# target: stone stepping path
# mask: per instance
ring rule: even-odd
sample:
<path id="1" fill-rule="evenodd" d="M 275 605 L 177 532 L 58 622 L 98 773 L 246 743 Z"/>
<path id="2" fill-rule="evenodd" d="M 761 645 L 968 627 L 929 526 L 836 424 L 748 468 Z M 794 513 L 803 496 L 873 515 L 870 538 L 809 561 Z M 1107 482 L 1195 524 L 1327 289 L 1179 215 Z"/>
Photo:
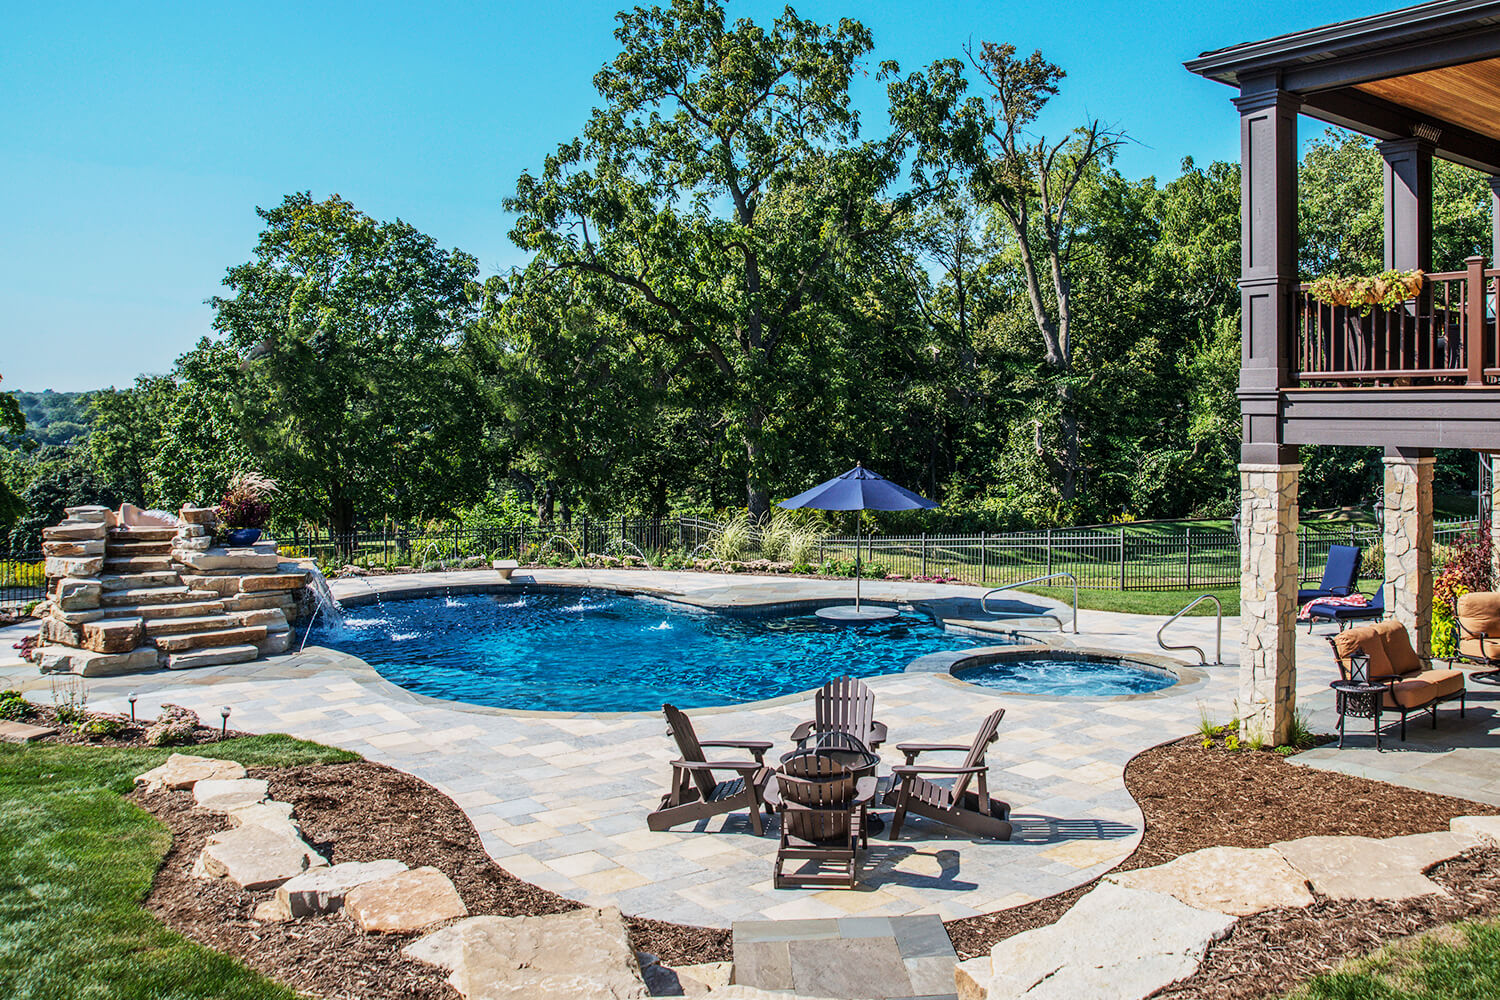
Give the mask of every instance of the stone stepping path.
<path id="1" fill-rule="evenodd" d="M 1448 831 L 1384 838 L 1320 836 L 1275 843 L 1264 849 L 1217 847 L 1191 852 L 1161 866 L 1109 875 L 1052 925 L 1020 933 L 996 944 L 990 954 L 957 964 L 954 975 L 959 1000 L 1064 1000 L 1085 996 L 1101 1000 L 1137 1000 L 1196 972 L 1210 944 L 1228 934 L 1239 918 L 1273 908 L 1310 906 L 1318 895 L 1338 899 L 1399 900 L 1445 892 L 1424 873 L 1439 863 L 1475 847 L 1500 845 L 1500 817 L 1457 817 Z"/>
<path id="2" fill-rule="evenodd" d="M 9 720 L 0 720 L 0 742 L 16 743 L 23 744 L 35 739 L 52 734 L 56 731 L 54 728 Z"/>
<path id="3" fill-rule="evenodd" d="M 244 767 L 236 762 L 174 753 L 161 765 L 136 777 L 136 783 L 150 790 L 192 790 L 196 808 L 225 815 L 230 827 L 209 836 L 193 868 L 198 878 L 226 878 L 247 891 L 277 889 L 276 896 L 257 905 L 255 919 L 278 921 L 347 909 L 351 919 L 367 933 L 418 931 L 468 914 L 451 880 L 435 867 L 412 869 L 394 859 L 332 865 L 304 841 L 291 804 L 268 799 L 268 781 L 248 778 Z"/>
<path id="4" fill-rule="evenodd" d="M 736 922 L 733 926 L 734 981 L 739 986 L 779 992 L 771 994 L 785 999 L 787 990 L 799 997 L 857 998 L 864 1000 L 919 998 L 941 1000 L 954 997 L 954 968 L 957 957 L 940 917 L 936 915 Z"/>

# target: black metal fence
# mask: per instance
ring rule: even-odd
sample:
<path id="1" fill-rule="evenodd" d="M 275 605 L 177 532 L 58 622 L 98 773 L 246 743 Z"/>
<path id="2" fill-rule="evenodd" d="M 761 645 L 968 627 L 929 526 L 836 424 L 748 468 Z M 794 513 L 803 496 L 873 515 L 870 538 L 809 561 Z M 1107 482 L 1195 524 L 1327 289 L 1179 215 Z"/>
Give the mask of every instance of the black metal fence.
<path id="1" fill-rule="evenodd" d="M 977 584 L 1002 586 L 1066 571 L 1077 577 L 1080 588 L 1110 590 L 1168 590 L 1238 586 L 1241 577 L 1238 540 L 1233 531 L 1219 526 L 1164 526 L 1146 529 L 1101 527 L 965 536 L 931 535 L 826 538 L 822 543 L 819 557 L 853 561 L 856 544 L 864 560 L 878 569 L 908 577 L 944 577 Z M 1346 526 L 1311 526 L 1299 530 L 1299 566 L 1303 580 L 1319 579 L 1333 544 L 1357 545 L 1365 551 L 1365 578 L 1380 577 L 1382 542 L 1379 527 L 1353 524 Z M 1477 524 L 1471 519 L 1435 523 L 1435 569 L 1444 562 L 1444 549 Z"/>
<path id="2" fill-rule="evenodd" d="M 982 585 L 1006 585 L 1062 571 L 1074 574 L 1083 588 L 1113 590 L 1168 590 L 1238 586 L 1240 575 L 1239 539 L 1222 523 L 1056 529 L 993 534 L 824 537 L 816 553 L 817 567 L 832 561 L 853 562 L 856 551 L 871 568 L 906 577 L 942 577 Z M 502 527 L 455 527 L 416 533 L 393 528 L 335 536 L 325 532 L 297 531 L 279 538 L 284 555 L 316 558 L 321 562 L 420 569 L 485 564 L 494 558 L 568 562 L 585 555 L 645 555 L 656 563 L 664 553 L 692 556 L 716 536 L 722 525 L 698 517 L 575 518 L 571 523 Z M 1376 525 L 1304 526 L 1299 532 L 1299 562 L 1303 579 L 1319 578 L 1332 544 L 1353 544 L 1366 550 L 1365 578 L 1380 576 L 1381 535 Z M 1442 565 L 1444 549 L 1477 524 L 1473 519 L 1438 522 L 1435 526 L 1436 566 Z"/>
<path id="3" fill-rule="evenodd" d="M 41 599 L 45 592 L 44 560 L 40 552 L 28 550 L 13 549 L 0 556 L 0 609 L 15 609 Z"/>

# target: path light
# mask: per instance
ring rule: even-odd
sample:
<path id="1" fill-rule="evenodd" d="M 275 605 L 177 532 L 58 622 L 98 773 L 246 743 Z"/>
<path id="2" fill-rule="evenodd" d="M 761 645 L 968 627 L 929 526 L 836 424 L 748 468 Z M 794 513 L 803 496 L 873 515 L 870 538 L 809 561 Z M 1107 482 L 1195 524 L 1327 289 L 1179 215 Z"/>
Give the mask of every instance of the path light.
<path id="1" fill-rule="evenodd" d="M 137 691 L 130 691 L 127 696 L 130 706 L 130 713 L 132 725 L 136 722 L 136 703 L 138 696 Z"/>
<path id="2" fill-rule="evenodd" d="M 222 707 L 220 712 L 221 716 L 221 739 L 227 736 L 227 720 L 231 713 L 231 707 L 226 705 Z"/>

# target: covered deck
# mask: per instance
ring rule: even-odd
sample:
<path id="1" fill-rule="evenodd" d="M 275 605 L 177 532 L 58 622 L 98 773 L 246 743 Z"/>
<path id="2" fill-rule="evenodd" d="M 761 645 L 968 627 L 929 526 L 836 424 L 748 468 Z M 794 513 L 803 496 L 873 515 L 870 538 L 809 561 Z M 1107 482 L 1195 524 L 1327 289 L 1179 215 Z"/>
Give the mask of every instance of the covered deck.
<path id="1" fill-rule="evenodd" d="M 1433 586 L 1433 448 L 1462 448 L 1490 454 L 1500 448 L 1500 347 L 1495 324 L 1500 232 L 1500 2 L 1440 1 L 1209 52 L 1187 64 L 1189 71 L 1236 88 L 1242 151 L 1242 364 L 1239 391 L 1243 432 L 1241 459 L 1242 600 L 1241 709 L 1252 733 L 1283 743 L 1296 711 L 1298 446 L 1308 444 L 1377 446 L 1385 448 L 1383 547 L 1386 607 L 1407 627 L 1420 654 L 1429 651 Z M 1426 272 L 1420 294 L 1393 309 L 1360 310 L 1316 302 L 1298 270 L 1298 121 L 1304 115 L 1373 136 L 1384 162 L 1384 265 L 1389 269 Z M 1435 156 L 1475 169 L 1488 176 L 1493 220 L 1490 246 L 1476 247 L 1462 270 L 1433 273 L 1433 164 Z"/>

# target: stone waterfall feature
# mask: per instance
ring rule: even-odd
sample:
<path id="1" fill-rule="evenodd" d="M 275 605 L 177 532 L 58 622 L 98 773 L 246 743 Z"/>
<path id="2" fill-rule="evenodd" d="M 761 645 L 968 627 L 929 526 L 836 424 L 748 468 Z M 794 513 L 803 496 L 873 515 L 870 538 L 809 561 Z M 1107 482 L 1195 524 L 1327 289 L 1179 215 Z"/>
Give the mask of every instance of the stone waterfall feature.
<path id="1" fill-rule="evenodd" d="M 125 506 L 118 511 L 90 506 L 68 508 L 66 521 L 43 530 L 48 596 L 35 659 L 42 672 L 100 676 L 165 668 L 176 669 L 247 661 L 286 651 L 292 643 L 292 628 L 309 604 L 308 571 L 295 562 L 282 561 L 271 539 L 243 548 L 214 545 L 215 509 L 183 506 L 176 522 Z"/>

